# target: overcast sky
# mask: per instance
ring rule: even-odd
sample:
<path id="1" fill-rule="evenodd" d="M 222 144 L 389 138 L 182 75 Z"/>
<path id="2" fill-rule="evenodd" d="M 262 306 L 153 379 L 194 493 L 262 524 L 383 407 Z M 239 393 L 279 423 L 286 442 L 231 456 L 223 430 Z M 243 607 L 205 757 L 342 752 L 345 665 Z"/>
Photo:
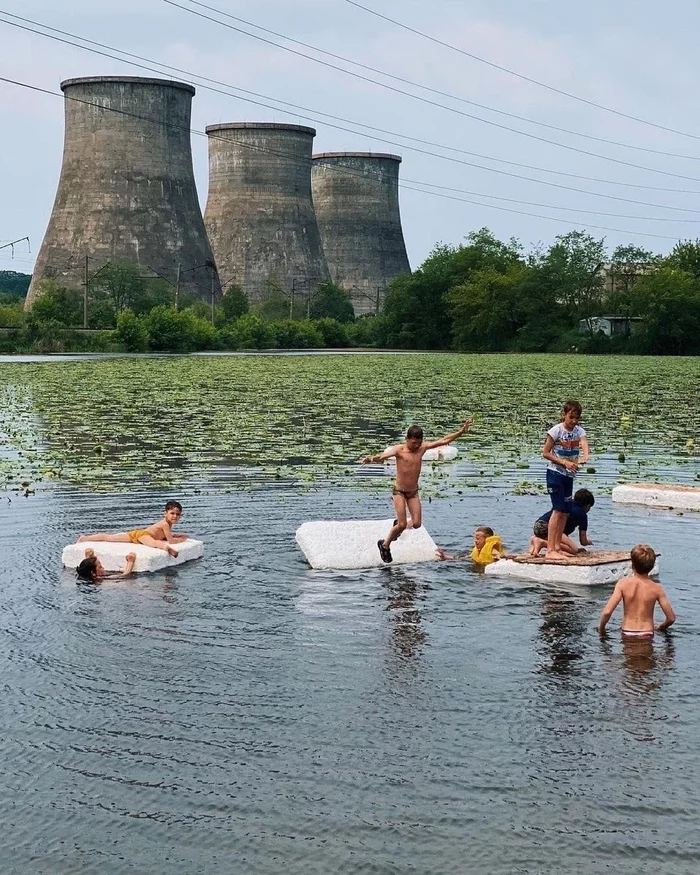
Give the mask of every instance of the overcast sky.
<path id="1" fill-rule="evenodd" d="M 575 228 L 585 228 L 614 246 L 631 242 L 663 253 L 677 238 L 700 237 L 700 125 L 698 121 L 700 4 L 695 0 L 589 0 L 584 4 L 553 0 L 360 0 L 364 5 L 496 64 L 591 101 L 678 131 L 670 133 L 576 101 L 438 45 L 341 0 L 204 0 L 208 5 L 309 44 L 452 95 L 439 96 L 324 57 L 328 61 L 458 110 L 451 112 L 319 64 L 169 5 L 163 0 L 0 0 L 3 10 L 143 57 L 191 72 L 169 76 L 194 83 L 193 128 L 202 131 L 207 124 L 242 120 L 311 123 L 317 130 L 315 151 L 389 151 L 403 155 L 401 204 L 404 232 L 412 266 L 417 267 L 437 242 L 459 243 L 470 231 L 486 225 L 502 238 L 517 237 L 528 247 Z M 30 271 L 50 215 L 60 170 L 63 135 L 63 99 L 0 82 L 0 242 L 29 235 L 32 253 L 20 246 L 13 261 L 8 250 L 0 250 L 0 269 Z M 61 79 L 78 76 L 159 74 L 20 30 L 0 21 L 0 75 L 58 92 Z M 275 110 L 206 89 L 196 74 L 262 94 Z M 207 196 L 207 142 L 193 134 L 195 171 L 202 208 Z M 458 112 L 477 115 L 492 122 L 605 157 L 587 155 L 465 117 Z M 429 182 L 451 198 L 470 199 L 478 204 L 417 192 Z M 533 120 L 523 121 L 458 101 L 456 97 Z M 226 19 L 186 0 L 175 2 L 221 20 Z M 285 112 L 277 100 L 307 107 Z M 382 135 L 360 127 L 361 123 L 392 132 Z M 531 122 L 553 125 L 577 133 L 563 133 Z M 490 201 L 473 193 L 508 199 Z M 322 57 L 289 42 L 295 50 Z M 615 145 L 575 134 L 615 141 Z M 258 31 L 265 39 L 284 41 Z"/>

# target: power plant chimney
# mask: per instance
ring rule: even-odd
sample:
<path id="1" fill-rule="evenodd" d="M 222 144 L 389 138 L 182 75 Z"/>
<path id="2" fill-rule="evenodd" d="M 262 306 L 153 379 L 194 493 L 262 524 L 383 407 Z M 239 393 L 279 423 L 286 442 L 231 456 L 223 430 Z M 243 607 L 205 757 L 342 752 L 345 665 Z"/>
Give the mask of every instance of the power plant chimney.
<path id="1" fill-rule="evenodd" d="M 168 80 L 122 76 L 69 79 L 60 84 L 65 96 L 65 136 L 62 168 L 53 210 L 37 260 L 27 299 L 28 308 L 40 293 L 39 283 L 47 277 L 72 288 L 85 288 L 86 282 L 108 263 L 135 263 L 152 275 L 160 275 L 182 290 L 207 301 L 221 291 L 197 196 L 192 163 L 190 135 L 191 102 L 195 89 L 190 85 Z"/>
<path id="2" fill-rule="evenodd" d="M 311 196 L 312 143 L 316 132 L 313 128 L 287 124 L 241 122 L 210 125 L 206 129 L 209 139 L 209 190 L 204 219 L 224 289 L 232 284 L 240 285 L 252 303 L 264 302 L 274 286 L 293 302 L 295 295 L 307 298 L 315 292 L 319 282 L 329 279 Z"/>
<path id="3" fill-rule="evenodd" d="M 312 179 L 313 200 L 324 251 L 332 279 L 348 292 L 357 316 L 377 312 L 383 302 L 386 286 L 397 275 L 411 273 L 401 226 L 398 192 L 399 156 L 380 153 L 346 152 L 327 152 L 313 156 Z"/>

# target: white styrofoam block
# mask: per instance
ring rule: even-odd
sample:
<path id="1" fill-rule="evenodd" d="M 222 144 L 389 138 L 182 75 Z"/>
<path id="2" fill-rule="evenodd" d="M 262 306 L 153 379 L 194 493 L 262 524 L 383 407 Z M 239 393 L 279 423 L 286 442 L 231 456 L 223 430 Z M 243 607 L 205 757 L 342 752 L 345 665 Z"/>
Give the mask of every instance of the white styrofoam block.
<path id="1" fill-rule="evenodd" d="M 191 538 L 183 542 L 171 545 L 179 552 L 177 558 L 171 556 L 165 551 L 152 547 L 124 542 L 83 542 L 66 546 L 62 553 L 62 563 L 64 567 L 76 568 L 85 557 L 85 549 L 92 549 L 106 570 L 111 571 L 123 571 L 127 554 L 134 552 L 137 556 L 134 572 L 154 572 L 164 568 L 178 565 L 203 556 L 203 542 Z"/>
<path id="2" fill-rule="evenodd" d="M 502 559 L 485 567 L 485 574 L 537 581 L 543 583 L 555 583 L 559 582 L 590 586 L 613 584 L 622 578 L 633 574 L 630 559 L 596 565 L 570 565 L 550 563 L 530 564 L 506 559 Z M 658 574 L 658 560 L 652 573 Z"/>
<path id="3" fill-rule="evenodd" d="M 639 504 L 649 506 L 700 511 L 700 487 L 684 486 L 675 486 L 671 484 L 664 484 L 641 483 L 616 485 L 613 489 L 612 496 L 613 502 Z"/>
<path id="4" fill-rule="evenodd" d="M 385 538 L 394 523 L 392 519 L 376 520 L 313 521 L 303 523 L 296 531 L 296 541 L 313 569 L 357 569 L 384 565 L 379 554 L 377 540 Z M 437 561 L 435 553 L 437 546 L 424 527 L 417 529 L 406 529 L 399 539 L 390 545 L 394 564 L 401 564 Z"/>
<path id="5" fill-rule="evenodd" d="M 455 459 L 458 455 L 458 449 L 451 444 L 444 446 L 430 449 L 425 452 L 423 456 L 423 461 L 450 461 Z M 386 464 L 395 464 L 395 458 L 386 459 Z"/>

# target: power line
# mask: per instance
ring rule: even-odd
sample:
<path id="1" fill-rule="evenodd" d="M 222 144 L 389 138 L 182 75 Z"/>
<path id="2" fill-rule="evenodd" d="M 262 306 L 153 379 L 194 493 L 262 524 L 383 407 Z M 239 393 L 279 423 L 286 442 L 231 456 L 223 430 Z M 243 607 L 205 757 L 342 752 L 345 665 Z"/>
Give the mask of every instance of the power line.
<path id="1" fill-rule="evenodd" d="M 85 45 L 0 18 L 2 22 L 14 27 L 66 45 L 70 45 L 103 57 L 107 57 L 152 72 L 162 73 L 163 69 L 180 73 L 205 82 L 216 84 L 241 93 L 235 94 L 198 82 L 200 88 L 248 103 L 281 112 L 319 124 L 317 116 L 332 119 L 398 137 L 403 140 L 420 143 L 449 151 L 503 164 L 569 178 L 578 179 L 588 182 L 680 194 L 700 194 L 698 191 L 622 182 L 549 169 L 485 155 L 380 128 L 318 111 L 272 97 L 254 92 L 189 71 L 116 48 L 24 18 L 5 12 L 13 17 L 65 36 L 109 50 L 108 52 L 98 50 Z M 598 197 L 602 197 L 666 209 L 683 211 L 683 208 L 637 201 L 561 185 L 547 181 L 516 174 L 507 173 L 506 175 L 519 179 Z M 496 173 L 506 173 L 495 168 L 456 159 L 414 147 L 385 138 L 372 135 L 372 139 L 429 156 Z M 362 136 L 368 136 L 363 132 L 356 131 L 344 126 L 323 121 L 329 127 Z M 316 114 L 309 116 L 265 103 L 263 100 L 269 100 L 281 105 Z M 144 64 L 127 61 L 123 58 L 109 52 L 117 52 L 122 56 L 148 62 Z M 248 94 L 263 98 L 258 101 L 240 94 Z"/>
<path id="2" fill-rule="evenodd" d="M 485 124 L 569 151 L 628 167 L 679 179 L 700 183 L 700 178 L 688 176 L 641 165 L 562 143 L 470 114 L 458 109 L 403 90 L 320 59 L 244 30 L 240 28 L 187 7 L 171 0 L 161 0 L 167 4 L 214 23 L 278 48 L 353 77 L 379 86 L 412 99 Z"/>
<path id="3" fill-rule="evenodd" d="M 296 156 L 247 143 L 238 142 L 228 137 L 221 137 L 201 131 L 120 109 L 105 106 L 101 104 L 56 92 L 6 77 L 0 77 L 2 81 L 52 96 L 56 96 L 107 111 L 146 121 L 162 126 L 188 132 L 200 136 L 218 139 L 260 152 L 286 158 L 297 163 L 303 163 Z M 399 182 L 401 188 L 446 199 L 464 202 L 512 213 L 553 221 L 561 222 L 560 218 L 516 210 L 492 204 L 487 204 L 437 192 L 428 191 Z M 573 227 L 588 227 L 636 236 L 653 237 L 658 239 L 677 240 L 679 237 L 588 224 L 584 223 L 568 222 Z M 335 171 L 361 176 L 362 174 L 347 168 L 333 167 Z M 417 182 L 420 186 L 433 184 Z M 700 212 L 689 210 L 688 212 Z"/>
<path id="4" fill-rule="evenodd" d="M 190 4 L 204 8 L 246 25 L 335 59 L 414 87 L 472 106 L 514 119 L 563 133 L 632 150 L 668 157 L 699 161 L 699 155 L 686 155 L 629 143 L 621 142 L 579 131 L 572 130 L 517 114 L 469 99 L 389 72 L 321 48 L 265 27 L 197 0 L 187 0 Z M 480 121 L 489 122 L 474 116 L 469 116 Z"/>
<path id="5" fill-rule="evenodd" d="M 568 98 L 629 120 L 671 133 L 700 141 L 700 136 L 666 126 L 635 116 L 537 80 L 503 66 L 453 45 L 383 14 L 354 0 L 346 0 L 349 4 L 421 37 L 500 71 Z"/>

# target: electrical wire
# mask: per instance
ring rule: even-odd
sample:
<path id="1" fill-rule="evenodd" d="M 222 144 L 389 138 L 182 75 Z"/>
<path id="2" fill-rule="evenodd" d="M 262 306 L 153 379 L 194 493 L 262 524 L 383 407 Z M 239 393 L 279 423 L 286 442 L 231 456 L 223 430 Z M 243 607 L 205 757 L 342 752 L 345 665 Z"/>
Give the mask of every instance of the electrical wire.
<path id="1" fill-rule="evenodd" d="M 314 110 L 254 92 L 195 73 L 119 49 L 0 10 L 0 14 L 9 15 L 55 33 L 109 50 L 105 52 L 11 21 L 0 18 L 0 22 L 63 44 L 69 45 L 146 70 L 162 74 L 163 69 L 177 72 L 204 82 L 216 84 L 241 93 L 235 94 L 198 82 L 198 86 L 203 89 L 310 121 L 320 123 L 318 117 L 328 118 L 398 137 L 402 139 L 493 162 L 549 174 L 603 184 L 680 194 L 700 194 L 700 191 L 622 182 L 549 169 L 498 158 L 406 135 Z M 672 210 L 684 210 L 680 208 L 638 201 L 566 186 L 517 174 L 505 174 L 512 177 L 538 184 L 547 185 L 593 196 L 617 199 L 626 202 Z M 455 159 L 384 138 L 372 136 L 377 141 L 430 156 L 491 172 L 504 173 L 498 169 Z M 328 127 L 361 136 L 367 135 L 344 126 L 324 121 Z M 281 105 L 316 114 L 311 116 L 273 106 L 262 101 L 268 100 Z M 127 60 L 108 52 L 117 52 L 121 55 L 147 62 L 142 64 Z M 240 94 L 250 94 L 264 99 L 258 101 Z"/>
<path id="2" fill-rule="evenodd" d="M 124 110 L 105 106 L 101 104 L 46 89 L 6 77 L 0 76 L 0 81 L 26 88 L 37 92 L 60 97 L 96 108 L 104 111 L 108 111 L 145 121 L 161 126 L 168 127 L 200 136 L 220 140 L 254 150 L 301 163 L 297 156 L 238 141 L 197 130 Z M 429 191 L 399 182 L 401 188 L 447 199 L 460 201 L 503 211 L 552 221 L 561 222 L 561 218 L 516 210 L 492 204 L 487 204 L 437 192 Z M 591 227 L 597 229 L 638 236 L 669 240 L 677 240 L 678 236 L 661 235 L 649 232 L 644 232 L 627 229 L 622 229 L 584 223 L 568 222 L 567 224 L 576 227 Z M 351 169 L 334 166 L 334 170 L 360 176 L 363 175 Z M 312 163 L 307 159 L 306 164 Z M 418 183 L 428 185 L 432 183 Z"/>
<path id="3" fill-rule="evenodd" d="M 696 140 L 700 140 L 700 135 L 694 134 L 657 123 L 616 109 L 537 80 L 460 48 L 420 30 L 381 13 L 354 0 L 346 0 L 349 4 L 412 33 L 465 56 L 522 80 L 584 104 L 629 120 L 670 133 Z"/>
<path id="4" fill-rule="evenodd" d="M 494 121 L 483 118 L 403 90 L 320 59 L 244 30 L 240 28 L 185 6 L 172 0 L 161 1 L 196 16 L 278 48 L 358 79 L 365 81 L 426 104 L 527 138 L 580 154 L 650 173 L 656 173 L 661 175 L 693 182 L 700 183 L 700 178 L 689 176 L 642 165 L 597 153 L 514 128 Z"/>
<path id="5" fill-rule="evenodd" d="M 631 150 L 686 160 L 700 160 L 700 155 L 687 155 L 619 141 L 565 128 L 517 114 L 469 99 L 383 70 L 321 48 L 255 23 L 197 0 L 186 0 L 191 4 L 209 10 L 246 25 L 335 59 L 425 91 L 520 121 L 570 135 Z"/>

